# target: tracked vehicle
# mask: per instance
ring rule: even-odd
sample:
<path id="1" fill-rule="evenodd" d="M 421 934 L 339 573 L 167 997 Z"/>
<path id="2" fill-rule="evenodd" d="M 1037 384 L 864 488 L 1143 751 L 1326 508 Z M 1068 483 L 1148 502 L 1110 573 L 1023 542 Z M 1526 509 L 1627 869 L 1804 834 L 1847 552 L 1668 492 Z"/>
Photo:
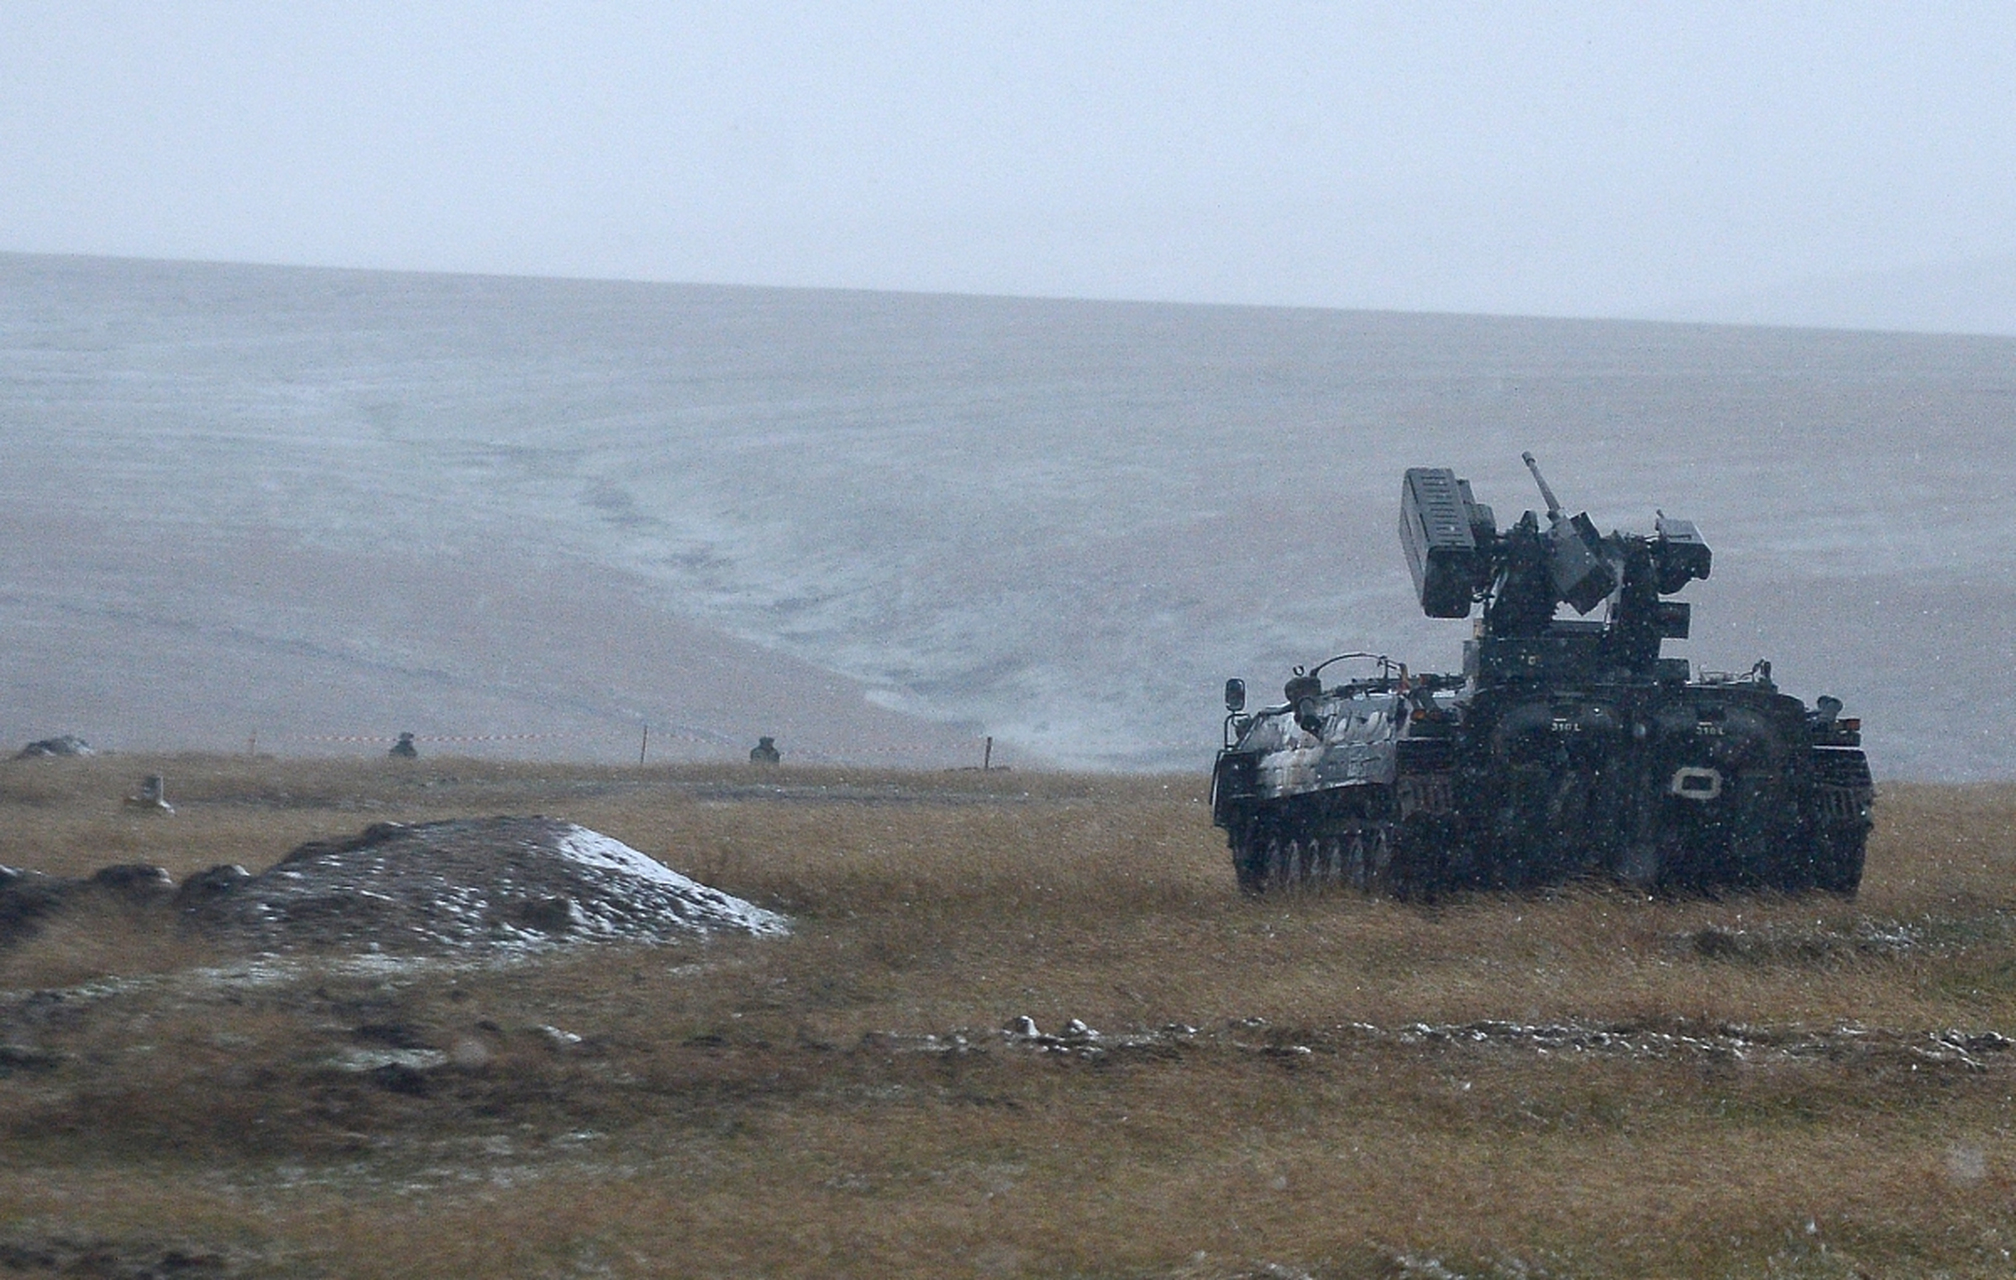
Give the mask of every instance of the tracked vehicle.
<path id="1" fill-rule="evenodd" d="M 1400 536 L 1421 608 L 1431 618 L 1476 618 L 1460 674 L 1419 674 L 1381 655 L 1349 653 L 1292 673 L 1281 703 L 1248 712 L 1243 681 L 1227 681 L 1225 730 L 1213 773 L 1212 818 L 1226 832 L 1239 885 L 1250 893 L 1328 883 L 1416 899 L 1463 888 L 1530 887 L 1604 875 L 1651 890 L 1693 892 L 1745 887 L 1852 894 L 1861 880 L 1873 793 L 1858 720 L 1841 717 L 1842 702 L 1824 695 L 1811 707 L 1777 689 L 1766 661 L 1741 674 L 1694 673 L 1685 658 L 1662 656 L 1662 642 L 1688 637 L 1690 606 L 1668 598 L 1711 571 L 1711 552 L 1692 523 L 1657 513 L 1653 533 L 1598 532 L 1586 513 L 1566 516 L 1530 454 L 1524 455 L 1546 506 L 1499 530 L 1493 513 L 1451 469 L 1410 468 L 1402 480 Z M 1324 670 L 1349 661 L 1372 664 L 1351 679 L 1325 684 Z"/>

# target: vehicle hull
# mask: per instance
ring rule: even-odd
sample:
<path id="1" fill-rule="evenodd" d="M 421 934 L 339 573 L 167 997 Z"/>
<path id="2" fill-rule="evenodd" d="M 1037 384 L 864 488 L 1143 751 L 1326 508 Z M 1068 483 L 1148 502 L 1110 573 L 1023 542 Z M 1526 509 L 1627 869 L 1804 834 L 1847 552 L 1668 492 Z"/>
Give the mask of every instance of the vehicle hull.
<path id="1" fill-rule="evenodd" d="M 1436 720 L 1397 718 L 1378 736 L 1332 732 L 1330 724 L 1353 719 L 1336 711 L 1274 742 L 1256 733 L 1220 753 L 1214 774 L 1213 819 L 1226 831 L 1240 885 L 1250 891 L 1329 882 L 1409 898 L 1473 888 L 1530 888 L 1597 875 L 1668 893 L 1738 888 L 1853 893 L 1860 881 L 1873 793 L 1866 759 L 1858 747 L 1830 744 L 1800 702 L 1762 683 L 1621 683 L 1575 689 L 1501 684 L 1458 700 Z"/>

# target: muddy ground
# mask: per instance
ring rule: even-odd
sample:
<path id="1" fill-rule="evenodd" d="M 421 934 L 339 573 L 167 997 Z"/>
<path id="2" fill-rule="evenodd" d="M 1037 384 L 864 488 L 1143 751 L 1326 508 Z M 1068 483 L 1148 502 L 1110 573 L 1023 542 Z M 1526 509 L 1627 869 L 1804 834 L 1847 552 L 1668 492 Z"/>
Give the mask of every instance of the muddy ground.
<path id="1" fill-rule="evenodd" d="M 2016 791 L 1886 786 L 1860 899 L 1654 901 L 1608 886 L 1417 907 L 1341 896 L 1243 899 L 1192 778 L 582 769 L 424 762 L 426 768 L 188 759 L 148 765 L 184 779 L 175 817 L 144 820 L 117 807 L 135 761 L 19 761 L 0 769 L 4 861 L 73 877 L 111 861 L 161 864 L 177 879 L 225 860 L 262 872 L 304 841 L 352 836 L 369 824 L 540 812 L 587 828 L 793 922 L 788 935 L 716 933 L 478 957 L 311 947 L 252 956 L 115 905 L 62 921 L 0 953 L 0 1268 L 28 1274 L 1285 1276 L 2003 1275 L 2016 1234 L 2016 893 Z"/>

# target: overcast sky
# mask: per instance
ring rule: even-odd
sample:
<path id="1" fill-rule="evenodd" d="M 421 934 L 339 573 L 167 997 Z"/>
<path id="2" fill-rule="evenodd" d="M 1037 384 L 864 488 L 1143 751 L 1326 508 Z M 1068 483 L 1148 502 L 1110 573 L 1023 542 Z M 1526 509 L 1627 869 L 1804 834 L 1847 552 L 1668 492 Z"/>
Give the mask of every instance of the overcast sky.
<path id="1" fill-rule="evenodd" d="M 0 7 L 0 249 L 696 281 L 1578 315 L 1636 314 L 1799 280 L 2016 259 L 2016 6 L 1850 4 L 1390 4 L 1232 5 L 449 3 L 104 3 L 7 0 Z"/>

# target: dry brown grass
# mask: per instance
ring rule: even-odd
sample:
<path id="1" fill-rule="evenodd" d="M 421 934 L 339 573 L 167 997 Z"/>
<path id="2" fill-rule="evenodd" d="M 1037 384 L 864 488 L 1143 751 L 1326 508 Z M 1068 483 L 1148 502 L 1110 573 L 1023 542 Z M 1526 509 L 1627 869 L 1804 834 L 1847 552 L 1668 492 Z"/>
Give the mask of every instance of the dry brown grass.
<path id="1" fill-rule="evenodd" d="M 2016 787 L 1887 787 L 1861 899 L 1656 902 L 1604 888 L 1413 907 L 1341 896 L 1243 900 L 1193 779 L 596 769 L 438 761 L 337 764 L 195 759 L 23 762 L 0 767 L 0 860 L 74 875 L 111 860 L 156 861 L 182 874 L 223 860 L 265 866 L 299 841 L 381 820 L 545 811 L 603 830 L 689 873 L 798 917 L 793 938 L 585 952 L 525 967 L 372 972 L 318 959 L 269 982 L 191 976 L 203 945 L 110 910 L 1 953 L 0 1216 L 20 1238 L 206 1242 L 224 1269 L 357 1275 L 1244 1276 L 1273 1264 L 1322 1276 L 1462 1274 L 1835 1276 L 2008 1275 L 2016 1242 L 2016 1051 L 1941 1052 L 1933 1032 L 2016 1032 Z M 1611 1025 L 1643 1047 L 1672 1034 L 1717 1043 L 1642 1053 L 1553 1050 L 1527 1039 L 1417 1041 L 1404 1027 L 1480 1020 Z M 1075 1016 L 1109 1033 L 1187 1022 L 1201 1031 L 1091 1058 L 1009 1046 L 992 1031 L 1022 1013 L 1050 1029 Z M 450 1053 L 438 1069 L 342 1070 L 341 1055 L 411 1046 Z M 141 772 L 168 774 L 174 818 L 129 817 L 116 802 Z M 930 1052 L 921 1037 L 960 1031 L 970 1052 Z M 1728 1053 L 1730 1025 L 1761 1043 Z"/>

